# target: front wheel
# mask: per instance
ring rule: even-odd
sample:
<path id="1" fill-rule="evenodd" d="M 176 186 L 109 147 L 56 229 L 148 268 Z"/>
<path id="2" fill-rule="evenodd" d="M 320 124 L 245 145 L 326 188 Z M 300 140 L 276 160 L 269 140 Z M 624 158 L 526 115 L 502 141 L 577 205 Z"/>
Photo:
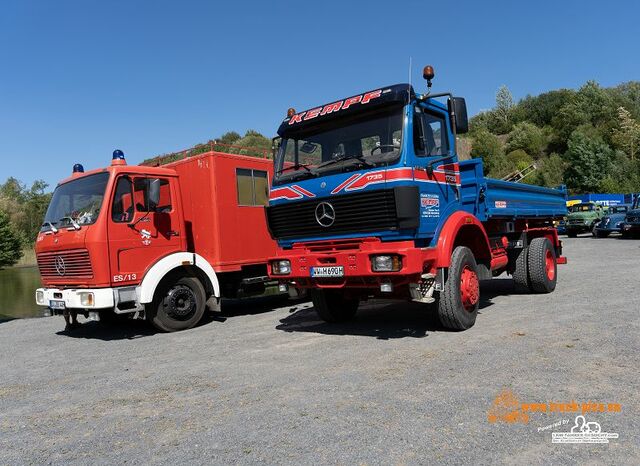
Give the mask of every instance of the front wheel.
<path id="1" fill-rule="evenodd" d="M 476 261 L 470 249 L 463 246 L 457 246 L 453 252 L 446 282 L 440 296 L 438 306 L 438 313 L 440 321 L 444 327 L 455 330 L 466 330 L 474 325 L 478 313 L 480 293 Z"/>
<path id="2" fill-rule="evenodd" d="M 570 238 L 576 238 L 578 234 L 577 231 L 567 231 L 567 236 Z"/>
<path id="3" fill-rule="evenodd" d="M 347 298 L 341 290 L 315 289 L 310 291 L 314 308 L 320 318 L 326 322 L 332 323 L 348 321 L 354 317 L 357 311 L 359 304 L 359 298 Z"/>
<path id="4" fill-rule="evenodd" d="M 157 293 L 156 299 L 149 305 L 147 312 L 147 318 L 153 326 L 162 331 L 170 332 L 188 329 L 196 325 L 201 319 L 205 310 L 206 296 L 204 288 L 198 279 L 191 277 L 182 277 L 177 280 L 162 284 Z"/>

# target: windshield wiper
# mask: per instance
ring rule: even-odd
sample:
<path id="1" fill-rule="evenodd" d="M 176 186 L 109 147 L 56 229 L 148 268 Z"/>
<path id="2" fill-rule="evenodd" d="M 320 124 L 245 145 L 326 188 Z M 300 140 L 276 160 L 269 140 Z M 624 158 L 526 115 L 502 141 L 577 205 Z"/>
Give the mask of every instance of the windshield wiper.
<path id="1" fill-rule="evenodd" d="M 65 216 L 60 219 L 59 222 L 61 222 L 64 220 L 69 220 L 69 221 L 75 230 L 77 230 L 81 229 L 81 227 L 73 218 L 69 216 Z"/>
<path id="2" fill-rule="evenodd" d="M 318 168 L 322 168 L 326 166 L 332 165 L 332 164 L 347 160 L 352 159 L 356 160 L 360 162 L 366 167 L 372 167 L 375 165 L 370 162 L 362 155 L 348 155 L 350 156 L 343 155 L 345 156 L 340 156 L 324 162 L 318 165 Z"/>
<path id="3" fill-rule="evenodd" d="M 54 233 L 57 233 L 58 231 L 58 229 L 56 228 L 52 222 L 46 221 L 45 221 L 42 226 L 49 226 L 51 231 Z"/>
<path id="4" fill-rule="evenodd" d="M 276 174 L 280 174 L 286 171 L 291 170 L 297 170 L 301 168 L 305 169 L 308 173 L 313 173 L 313 172 L 308 164 L 296 164 L 291 166 L 282 168 L 283 169 L 278 170 Z"/>

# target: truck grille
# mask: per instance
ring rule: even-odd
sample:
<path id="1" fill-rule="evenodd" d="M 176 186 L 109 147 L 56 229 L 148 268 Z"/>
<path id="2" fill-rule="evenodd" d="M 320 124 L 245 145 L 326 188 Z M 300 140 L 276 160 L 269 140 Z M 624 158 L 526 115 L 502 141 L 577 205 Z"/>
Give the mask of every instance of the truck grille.
<path id="1" fill-rule="evenodd" d="M 42 278 L 56 279 L 69 278 L 93 278 L 92 267 L 88 251 L 85 249 L 70 250 L 41 253 L 37 255 L 37 260 L 40 273 Z"/>
<path id="2" fill-rule="evenodd" d="M 299 237 L 316 237 L 340 234 L 359 233 L 399 229 L 399 223 L 396 206 L 396 198 L 394 190 L 378 190 L 327 198 L 316 199 L 268 207 L 267 214 L 270 230 L 277 239 L 285 239 Z M 321 226 L 316 219 L 316 209 L 321 202 L 329 202 L 335 211 L 335 220 L 332 225 L 325 227 Z"/>

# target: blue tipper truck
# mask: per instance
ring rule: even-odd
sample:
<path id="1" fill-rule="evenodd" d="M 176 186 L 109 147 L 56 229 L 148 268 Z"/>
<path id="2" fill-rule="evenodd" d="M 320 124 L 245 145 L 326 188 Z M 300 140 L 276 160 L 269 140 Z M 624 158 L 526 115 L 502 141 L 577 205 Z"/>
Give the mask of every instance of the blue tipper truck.
<path id="1" fill-rule="evenodd" d="M 309 289 L 318 316 L 328 322 L 346 321 L 354 316 L 361 301 L 371 297 L 407 298 L 436 308 L 443 327 L 464 330 L 475 324 L 480 300 L 480 281 L 505 273 L 512 274 L 516 287 L 530 293 L 549 293 L 556 288 L 557 264 L 566 263 L 553 221 L 565 217 L 567 191 L 485 178 L 481 159 L 458 161 L 455 136 L 469 130 L 465 100 L 447 93 L 417 95 L 409 83 L 380 88 L 300 112 L 290 108 L 278 131 L 274 175 L 266 214 L 270 232 L 279 244 L 278 255 L 269 260 L 269 275 L 290 289 Z M 423 73 L 430 91 L 434 68 L 426 66 Z"/>

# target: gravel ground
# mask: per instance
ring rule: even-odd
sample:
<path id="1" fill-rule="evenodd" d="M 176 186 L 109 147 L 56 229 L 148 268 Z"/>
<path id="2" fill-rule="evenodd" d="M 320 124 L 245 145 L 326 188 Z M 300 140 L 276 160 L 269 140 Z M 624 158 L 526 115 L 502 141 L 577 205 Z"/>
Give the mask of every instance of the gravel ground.
<path id="1" fill-rule="evenodd" d="M 564 240 L 568 265 L 560 266 L 558 287 L 552 295 L 514 295 L 510 279 L 497 279 L 483 287 L 481 314 L 472 330 L 457 333 L 442 330 L 428 310 L 405 302 L 376 301 L 363 305 L 355 321 L 346 325 L 327 325 L 317 320 L 309 303 L 251 302 L 232 306 L 224 317 L 213 317 L 195 329 L 173 334 L 157 334 L 140 322 L 112 328 L 92 321 L 70 334 L 63 332 L 63 318 L 13 320 L 0 326 L 0 464 L 191 463 L 338 463 L 342 464 L 493 463 L 547 464 L 551 463 L 640 464 L 638 374 L 640 241 L 615 239 L 594 240 L 587 236 Z M 530 413 L 528 422 L 488 421 L 494 399 L 507 390 L 521 403 L 586 402 L 620 403 L 621 412 L 586 413 L 587 421 L 599 421 L 603 431 L 620 434 L 608 444 L 552 444 L 551 432 L 569 432 L 576 413 Z M 560 420 L 569 424 L 538 431 Z"/>

